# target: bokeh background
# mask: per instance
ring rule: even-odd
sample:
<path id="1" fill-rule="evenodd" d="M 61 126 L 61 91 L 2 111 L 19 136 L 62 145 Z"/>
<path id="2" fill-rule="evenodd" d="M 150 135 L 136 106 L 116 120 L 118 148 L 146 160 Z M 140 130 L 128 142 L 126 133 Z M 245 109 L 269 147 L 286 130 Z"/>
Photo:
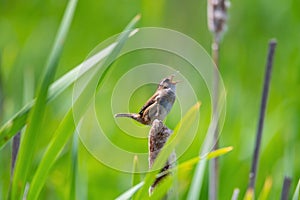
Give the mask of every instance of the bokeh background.
<path id="1" fill-rule="evenodd" d="M 220 146 L 234 146 L 234 151 L 220 158 L 220 182 L 219 195 L 220 199 L 229 199 L 237 186 L 243 195 L 247 187 L 257 125 L 268 43 L 269 39 L 276 38 L 278 42 L 275 57 L 264 130 L 257 182 L 257 191 L 260 191 L 266 178 L 270 176 L 273 180 L 270 199 L 279 198 L 284 175 L 292 177 L 292 192 L 300 176 L 300 160 L 298 155 L 300 151 L 300 97 L 299 93 L 300 85 L 300 2 L 295 0 L 279 1 L 265 1 L 232 1 L 229 11 L 228 29 L 221 44 L 220 59 L 220 70 L 227 92 L 227 106 L 225 123 L 220 138 Z M 1 125 L 34 96 L 34 91 L 39 81 L 67 2 L 59 0 L 32 1 L 16 1 L 0 0 L 0 119 Z M 79 1 L 58 69 L 56 79 L 64 74 L 83 61 L 95 46 L 109 37 L 122 31 L 127 24 L 136 14 L 141 13 L 142 17 L 138 26 L 155 26 L 173 29 L 188 35 L 198 42 L 209 52 L 212 39 L 207 27 L 206 1 L 190 0 L 186 1 L 172 0 L 152 1 L 148 0 L 138 1 L 117 0 L 105 1 L 86 0 L 88 1 Z M 110 168 L 100 163 L 80 144 L 79 149 L 79 169 L 81 182 L 86 183 L 77 187 L 80 195 L 89 199 L 113 199 L 130 187 L 131 175 Z M 42 192 L 40 199 L 64 199 L 68 197 L 68 185 L 71 174 L 69 171 L 71 163 L 70 143 L 65 148 L 50 172 L 47 183 Z M 46 119 L 41 120 L 45 128 L 40 134 L 38 147 L 35 154 L 37 164 L 48 142 L 71 101 L 71 88 L 59 97 L 48 107 Z M 6 197 L 10 179 L 11 145 L 9 141 L 0 152 L 0 200 Z M 156 88 L 150 85 L 140 89 L 143 95 L 136 102 L 130 101 L 130 109 L 137 110 Z M 201 143 L 196 139 L 182 159 L 186 160 L 196 154 Z M 209 103 L 201 109 L 201 119 L 205 128 L 209 122 L 210 111 Z M 187 175 L 181 191 L 183 199 L 193 174 L 191 170 Z M 205 178 L 200 199 L 207 199 L 207 176 Z M 122 140 L 123 146 L 131 146 L 130 142 Z M 203 101 L 209 98 L 203 96 Z"/>

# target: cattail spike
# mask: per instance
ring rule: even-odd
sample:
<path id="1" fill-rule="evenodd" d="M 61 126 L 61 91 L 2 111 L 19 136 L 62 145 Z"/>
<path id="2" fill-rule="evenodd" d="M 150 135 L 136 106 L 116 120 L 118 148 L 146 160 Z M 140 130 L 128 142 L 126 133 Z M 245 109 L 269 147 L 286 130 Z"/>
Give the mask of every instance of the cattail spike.
<path id="1" fill-rule="evenodd" d="M 229 0 L 208 0 L 208 5 L 207 9 L 208 15 L 208 26 L 210 31 L 214 34 L 217 41 L 219 41 L 220 40 L 222 35 L 226 30 L 226 24 L 228 16 L 227 13 L 227 9 L 229 8 L 230 4 Z"/>

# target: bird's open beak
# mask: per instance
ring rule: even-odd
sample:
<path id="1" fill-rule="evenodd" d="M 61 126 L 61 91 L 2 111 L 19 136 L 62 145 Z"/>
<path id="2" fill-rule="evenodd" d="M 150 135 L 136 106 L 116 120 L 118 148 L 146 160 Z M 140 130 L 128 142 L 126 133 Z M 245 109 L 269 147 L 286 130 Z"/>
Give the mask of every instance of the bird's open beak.
<path id="1" fill-rule="evenodd" d="M 170 77 L 171 82 L 172 84 L 176 84 L 180 82 L 182 81 L 173 81 L 173 79 L 175 76 L 175 74 L 172 74 Z M 179 73 L 179 71 L 176 72 Z"/>

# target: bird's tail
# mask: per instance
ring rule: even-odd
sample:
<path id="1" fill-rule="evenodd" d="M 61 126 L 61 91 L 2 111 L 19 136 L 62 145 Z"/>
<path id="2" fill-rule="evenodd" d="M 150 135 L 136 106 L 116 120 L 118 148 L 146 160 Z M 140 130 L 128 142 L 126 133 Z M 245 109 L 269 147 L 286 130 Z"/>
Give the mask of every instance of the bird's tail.
<path id="1" fill-rule="evenodd" d="M 141 116 L 139 114 L 133 113 L 119 113 L 114 115 L 116 116 L 114 117 L 126 117 L 131 118 L 136 120 Z"/>
<path id="2" fill-rule="evenodd" d="M 149 123 L 148 121 L 144 121 L 144 120 L 141 116 L 140 114 L 132 113 L 119 113 L 114 115 L 116 116 L 114 117 L 126 117 L 131 118 L 143 124 L 148 125 Z"/>

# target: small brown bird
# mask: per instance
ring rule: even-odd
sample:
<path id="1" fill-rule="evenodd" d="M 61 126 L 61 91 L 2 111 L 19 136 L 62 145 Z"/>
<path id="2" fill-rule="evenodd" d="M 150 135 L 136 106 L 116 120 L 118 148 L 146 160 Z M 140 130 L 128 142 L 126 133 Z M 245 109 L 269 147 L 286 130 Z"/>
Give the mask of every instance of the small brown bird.
<path id="1" fill-rule="evenodd" d="M 151 125 L 154 120 L 157 119 L 163 121 L 167 115 L 170 111 L 175 101 L 176 96 L 175 91 L 176 93 L 176 83 L 179 83 L 177 82 L 173 82 L 174 75 L 171 75 L 171 76 L 163 79 L 158 86 L 157 90 L 156 91 L 152 97 L 148 100 L 142 108 L 139 113 L 120 113 L 115 115 L 115 117 L 126 117 L 131 118 L 143 124 L 147 125 Z"/>

